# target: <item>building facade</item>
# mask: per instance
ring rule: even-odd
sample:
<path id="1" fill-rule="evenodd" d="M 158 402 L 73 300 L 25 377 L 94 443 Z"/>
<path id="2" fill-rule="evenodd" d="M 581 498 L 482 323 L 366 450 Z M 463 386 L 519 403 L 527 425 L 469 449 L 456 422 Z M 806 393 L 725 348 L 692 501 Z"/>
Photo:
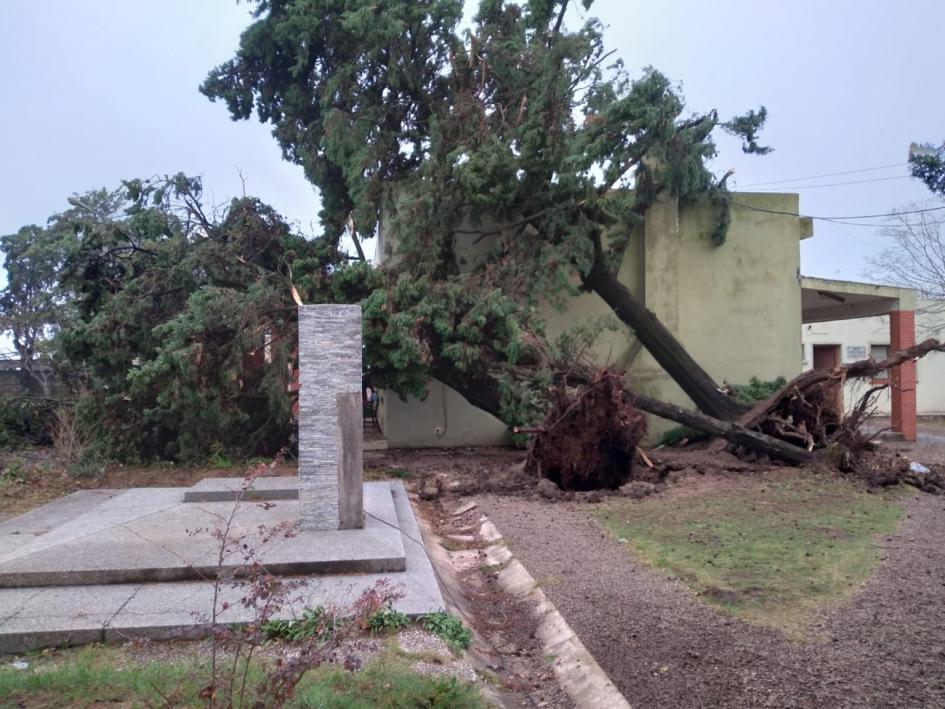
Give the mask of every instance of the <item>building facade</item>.
<path id="1" fill-rule="evenodd" d="M 744 383 L 754 376 L 764 380 L 794 376 L 802 371 L 802 351 L 798 336 L 802 322 L 802 286 L 800 274 L 800 241 L 813 235 L 811 220 L 796 216 L 800 208 L 797 194 L 740 193 L 735 196 L 726 244 L 714 246 L 709 237 L 717 221 L 717 208 L 705 203 L 680 207 L 675 199 L 664 198 L 649 209 L 644 223 L 635 229 L 619 272 L 620 280 L 668 327 L 717 382 Z M 382 392 L 381 422 L 389 447 L 438 447 L 504 445 L 511 439 L 504 423 L 474 407 L 452 389 L 435 380 L 429 383 L 427 398 L 402 400 L 391 392 Z M 641 393 L 690 408 L 693 404 L 641 345 L 629 329 L 621 326 L 616 332 L 604 331 L 598 338 L 593 352 L 600 364 L 625 368 L 630 387 Z M 586 293 L 571 299 L 565 311 L 546 309 L 547 333 L 552 339 L 576 323 L 613 313 L 595 293 Z M 457 234 L 456 249 L 461 268 L 473 268 L 478 255 L 491 248 L 490 240 Z M 650 416 L 651 439 L 676 424 Z M 383 238 L 378 240 L 381 259 L 391 256 Z"/>
<path id="2" fill-rule="evenodd" d="M 891 327 L 889 314 L 845 320 L 833 320 L 803 324 L 802 329 L 802 342 L 805 370 L 818 366 L 823 358 L 838 358 L 841 363 L 847 363 L 868 357 L 883 359 L 891 352 Z M 916 381 L 915 385 L 916 411 L 918 416 L 945 416 L 945 355 L 933 353 L 916 362 Z M 919 342 L 929 338 L 942 339 L 945 335 L 945 302 L 917 299 L 915 314 L 915 339 Z M 875 380 L 847 381 L 844 386 L 843 402 L 846 408 L 856 403 L 870 386 L 890 382 L 887 374 Z M 892 412 L 892 392 L 888 389 L 878 395 L 875 402 L 877 413 L 889 416 Z"/>

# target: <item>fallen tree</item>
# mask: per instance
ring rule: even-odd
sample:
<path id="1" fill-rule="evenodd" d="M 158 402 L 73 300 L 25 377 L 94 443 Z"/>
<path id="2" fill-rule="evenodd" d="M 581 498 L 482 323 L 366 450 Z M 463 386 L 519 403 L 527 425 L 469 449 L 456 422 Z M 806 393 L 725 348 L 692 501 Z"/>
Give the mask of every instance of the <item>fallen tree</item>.
<path id="1" fill-rule="evenodd" d="M 874 396 L 889 385 L 884 384 L 869 388 L 845 417 L 831 405 L 832 391 L 849 379 L 871 378 L 911 360 L 916 360 L 932 352 L 945 352 L 945 343 L 930 339 L 894 354 L 883 360 L 867 359 L 829 369 L 820 369 L 804 372 L 755 405 L 733 422 L 725 422 L 703 414 L 631 393 L 638 408 L 721 438 L 709 449 L 719 452 L 731 443 L 754 452 L 798 464 L 813 462 L 816 452 L 839 444 L 847 449 L 846 454 L 857 455 L 857 448 L 866 444 L 867 438 L 859 429 L 868 416 Z"/>
<path id="2" fill-rule="evenodd" d="M 714 418 L 704 414 L 638 394 L 629 394 L 629 397 L 639 409 L 722 438 L 727 441 L 779 459 L 798 464 L 810 463 L 813 458 L 811 452 L 786 441 L 752 430 L 737 422 L 729 422 Z"/>
<path id="3" fill-rule="evenodd" d="M 775 413 L 784 407 L 785 403 L 814 389 L 839 384 L 848 379 L 873 377 L 911 360 L 917 360 L 934 351 L 945 352 L 945 344 L 933 339 L 928 339 L 917 345 L 895 353 L 883 360 L 867 359 L 829 369 L 817 369 L 805 372 L 793 379 L 769 396 L 738 417 L 735 423 L 748 428 L 760 426 Z"/>
<path id="4" fill-rule="evenodd" d="M 646 411 L 719 438 L 709 449 L 719 453 L 727 446 L 737 453 L 749 453 L 797 465 L 822 463 L 837 469 L 859 473 L 874 486 L 902 482 L 933 493 L 945 490 L 945 478 L 935 472 L 919 474 L 902 461 L 863 465 L 864 454 L 871 448 L 870 437 L 862 427 L 873 411 L 875 396 L 889 386 L 885 383 L 870 387 L 845 416 L 835 407 L 835 389 L 849 379 L 869 378 L 930 353 L 945 351 L 944 344 L 932 338 L 880 361 L 868 359 L 830 369 L 815 370 L 803 373 L 748 410 L 737 421 L 728 421 L 636 393 L 626 388 L 622 374 L 604 369 L 591 374 L 570 372 L 572 387 L 556 387 L 554 406 L 541 427 L 518 431 L 535 433 L 529 452 L 528 467 L 567 489 L 586 489 L 597 481 L 600 487 L 613 487 L 631 478 L 632 466 L 628 462 L 619 483 L 608 470 L 615 457 L 631 455 L 630 441 L 639 441 L 639 428 L 635 423 L 625 432 L 613 432 L 607 426 L 619 426 L 625 412 Z M 606 401 L 600 401 L 602 383 L 612 383 L 621 382 L 620 404 L 614 404 L 612 391 Z M 599 450 L 617 440 L 621 442 L 616 453 Z M 587 410 L 591 404 L 605 409 L 592 416 Z"/>

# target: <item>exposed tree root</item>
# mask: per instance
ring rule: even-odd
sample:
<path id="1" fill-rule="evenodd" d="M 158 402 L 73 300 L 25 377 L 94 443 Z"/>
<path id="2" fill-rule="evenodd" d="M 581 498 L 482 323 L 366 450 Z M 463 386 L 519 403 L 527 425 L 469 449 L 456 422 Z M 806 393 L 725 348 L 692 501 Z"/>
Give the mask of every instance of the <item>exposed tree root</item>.
<path id="1" fill-rule="evenodd" d="M 589 382 L 575 391 L 560 386 L 553 391 L 553 405 L 542 426 L 531 430 L 536 434 L 530 447 L 526 468 L 554 482 L 563 490 L 615 489 L 631 478 L 633 461 L 638 445 L 646 433 L 646 419 L 625 396 L 623 374 L 606 369 L 597 372 Z"/>

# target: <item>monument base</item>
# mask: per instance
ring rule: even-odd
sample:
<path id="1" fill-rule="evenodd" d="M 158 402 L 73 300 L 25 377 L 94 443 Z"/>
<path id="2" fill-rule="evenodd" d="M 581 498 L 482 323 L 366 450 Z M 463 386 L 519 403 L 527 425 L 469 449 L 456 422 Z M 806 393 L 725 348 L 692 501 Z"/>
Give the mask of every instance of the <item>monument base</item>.
<path id="1" fill-rule="evenodd" d="M 218 567 L 210 562 L 220 543 L 208 532 L 191 533 L 186 530 L 218 526 L 233 511 L 233 503 L 184 503 L 184 488 L 150 488 L 114 491 L 81 492 L 0 524 L 0 652 L 20 652 L 46 646 L 125 640 L 131 637 L 171 638 L 200 636 L 208 633 Z M 304 532 L 263 543 L 258 524 L 279 528 L 298 514 L 295 500 L 261 504 L 243 502 L 230 528 L 259 546 L 259 559 L 277 575 L 291 575 L 300 587 L 292 593 L 293 603 L 278 616 L 290 618 L 315 605 L 345 606 L 382 579 L 406 594 L 393 605 L 412 617 L 444 607 L 442 598 L 402 482 L 365 483 L 366 528 L 359 530 Z M 252 620 L 252 611 L 238 602 L 245 592 L 237 583 L 222 583 L 218 609 L 219 623 L 244 623 Z M 243 558 L 237 550 L 229 569 Z"/>

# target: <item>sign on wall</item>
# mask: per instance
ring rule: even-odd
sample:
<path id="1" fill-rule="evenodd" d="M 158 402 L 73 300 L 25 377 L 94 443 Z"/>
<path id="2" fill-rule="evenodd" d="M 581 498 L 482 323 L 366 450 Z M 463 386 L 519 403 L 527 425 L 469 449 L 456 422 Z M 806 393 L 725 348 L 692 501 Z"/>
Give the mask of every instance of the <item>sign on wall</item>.
<path id="1" fill-rule="evenodd" d="M 867 358 L 867 349 L 865 345 L 847 345 L 845 349 L 845 359 L 848 361 L 855 361 L 862 360 Z"/>

